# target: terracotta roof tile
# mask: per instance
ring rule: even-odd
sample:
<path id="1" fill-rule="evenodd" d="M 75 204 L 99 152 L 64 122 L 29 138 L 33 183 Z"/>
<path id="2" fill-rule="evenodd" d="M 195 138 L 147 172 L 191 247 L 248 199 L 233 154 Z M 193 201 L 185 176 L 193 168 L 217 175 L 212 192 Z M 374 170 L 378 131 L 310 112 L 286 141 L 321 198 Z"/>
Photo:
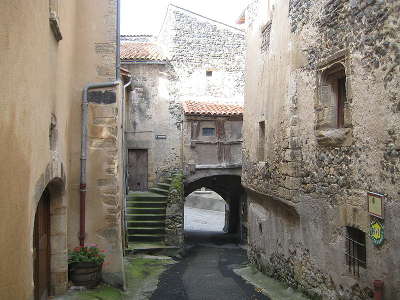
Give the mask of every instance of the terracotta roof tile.
<path id="1" fill-rule="evenodd" d="M 129 60 L 152 61 L 162 61 L 167 59 L 163 54 L 161 50 L 156 44 L 152 43 L 144 43 L 130 42 L 126 41 L 126 42 L 122 41 L 120 55 L 122 60 Z"/>
<path id="2" fill-rule="evenodd" d="M 183 103 L 183 108 L 186 115 L 204 115 L 225 116 L 229 116 L 234 115 L 241 116 L 243 113 L 243 107 L 239 105 L 225 104 L 210 103 L 206 102 L 187 101 Z"/>

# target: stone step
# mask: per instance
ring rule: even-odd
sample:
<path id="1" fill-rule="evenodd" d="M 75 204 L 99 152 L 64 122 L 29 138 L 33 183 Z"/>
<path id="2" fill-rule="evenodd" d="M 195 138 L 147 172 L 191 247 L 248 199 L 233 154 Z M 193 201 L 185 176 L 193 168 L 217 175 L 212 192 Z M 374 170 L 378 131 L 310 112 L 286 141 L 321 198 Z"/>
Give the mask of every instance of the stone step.
<path id="1" fill-rule="evenodd" d="M 167 198 L 167 196 L 163 194 L 158 193 L 146 192 L 131 192 L 126 196 L 126 200 L 129 201 L 133 200 L 136 201 L 165 201 Z"/>
<path id="2" fill-rule="evenodd" d="M 166 183 L 171 183 L 172 181 L 172 177 L 164 177 L 166 178 L 162 178 L 161 182 Z"/>
<path id="3" fill-rule="evenodd" d="M 171 186 L 169 183 L 157 183 L 157 187 L 158 187 L 162 189 L 169 190 Z"/>
<path id="4" fill-rule="evenodd" d="M 147 201 L 143 200 L 141 201 L 130 200 L 126 202 L 126 207 L 129 208 L 142 208 L 140 207 L 147 208 L 151 208 L 149 207 L 156 208 L 165 208 L 167 204 L 167 202 L 165 201 L 152 201 L 154 200 Z"/>
<path id="5" fill-rule="evenodd" d="M 164 207 L 160 207 L 162 208 L 156 207 L 127 207 L 126 210 L 127 214 L 164 214 L 165 216 L 166 208 Z"/>
<path id="6" fill-rule="evenodd" d="M 164 234 L 128 234 L 128 241 L 131 242 L 159 242 L 164 240 Z"/>
<path id="7" fill-rule="evenodd" d="M 131 221 L 164 221 L 165 219 L 165 214 L 137 214 L 127 213 L 126 216 L 128 222 Z"/>
<path id="8" fill-rule="evenodd" d="M 128 227 L 127 229 L 128 235 L 133 234 L 164 234 L 165 232 L 165 228 L 164 226 L 162 227 Z"/>
<path id="9" fill-rule="evenodd" d="M 165 227 L 165 221 L 163 220 L 130 220 L 128 221 L 127 222 L 127 226 L 130 227 Z"/>
<path id="10" fill-rule="evenodd" d="M 156 193 L 164 195 L 168 195 L 169 191 L 169 190 L 164 189 L 155 187 L 151 188 L 148 190 L 152 192 L 152 193 Z"/>

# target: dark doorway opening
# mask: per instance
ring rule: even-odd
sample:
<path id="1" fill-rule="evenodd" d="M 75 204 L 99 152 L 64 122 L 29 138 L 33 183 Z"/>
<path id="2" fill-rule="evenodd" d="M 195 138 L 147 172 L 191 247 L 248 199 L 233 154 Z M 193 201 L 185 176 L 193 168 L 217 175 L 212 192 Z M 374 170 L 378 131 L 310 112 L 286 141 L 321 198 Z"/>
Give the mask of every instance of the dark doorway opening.
<path id="1" fill-rule="evenodd" d="M 128 149 L 128 187 L 129 191 L 146 191 L 148 188 L 148 149 Z"/>
<path id="2" fill-rule="evenodd" d="M 46 300 L 48 297 L 50 289 L 50 194 L 47 188 L 46 188 L 43 193 L 37 207 L 34 224 L 33 252 L 34 254 L 33 262 L 34 266 L 34 287 L 35 285 L 34 296 L 34 300 Z"/>

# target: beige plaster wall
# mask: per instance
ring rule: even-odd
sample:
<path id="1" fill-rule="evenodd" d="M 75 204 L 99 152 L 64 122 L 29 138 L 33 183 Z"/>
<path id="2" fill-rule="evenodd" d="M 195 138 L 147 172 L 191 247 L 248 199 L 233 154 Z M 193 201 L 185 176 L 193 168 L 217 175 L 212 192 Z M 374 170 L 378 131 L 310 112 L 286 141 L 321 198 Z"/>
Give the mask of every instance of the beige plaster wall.
<path id="1" fill-rule="evenodd" d="M 0 299 L 33 299 L 33 272 L 32 247 L 34 218 L 37 204 L 44 189 L 55 178 L 57 194 L 64 189 L 64 196 L 53 196 L 51 209 L 52 217 L 52 291 L 58 293 L 65 290 L 67 274 L 67 232 L 70 247 L 78 245 L 78 201 L 81 101 L 82 89 L 87 83 L 114 79 L 113 66 L 115 62 L 115 1 L 60 1 L 59 12 L 60 27 L 63 39 L 57 43 L 49 24 L 49 1 L 39 1 L 5 0 L 0 3 L 0 86 L 1 91 L 0 104 L 0 136 L 4 146 L 0 148 L 0 206 L 1 210 L 0 227 L 0 254 L 4 259 L 0 266 Z M 57 136 L 55 146 L 50 149 L 49 132 L 52 116 L 55 120 Z M 67 215 L 69 220 L 69 225 L 67 230 Z"/>

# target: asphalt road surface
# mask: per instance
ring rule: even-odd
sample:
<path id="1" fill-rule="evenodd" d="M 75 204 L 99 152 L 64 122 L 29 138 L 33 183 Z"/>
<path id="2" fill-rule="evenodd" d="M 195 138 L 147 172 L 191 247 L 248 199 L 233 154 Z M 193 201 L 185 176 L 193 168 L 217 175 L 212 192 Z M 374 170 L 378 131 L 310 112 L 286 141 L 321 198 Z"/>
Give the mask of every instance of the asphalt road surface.
<path id="1" fill-rule="evenodd" d="M 239 267 L 247 262 L 246 252 L 235 243 L 235 237 L 226 234 L 222 232 L 210 231 L 201 231 L 197 229 L 196 231 L 186 231 L 185 240 L 187 244 L 185 257 L 179 262 L 162 274 L 157 288 L 150 299 L 155 300 L 245 300 L 270 300 L 268 298 L 256 290 L 252 285 L 247 283 L 233 272 L 233 269 Z M 216 219 L 208 218 L 205 214 L 205 219 L 198 218 L 199 214 L 196 214 L 196 223 L 202 223 Z"/>

